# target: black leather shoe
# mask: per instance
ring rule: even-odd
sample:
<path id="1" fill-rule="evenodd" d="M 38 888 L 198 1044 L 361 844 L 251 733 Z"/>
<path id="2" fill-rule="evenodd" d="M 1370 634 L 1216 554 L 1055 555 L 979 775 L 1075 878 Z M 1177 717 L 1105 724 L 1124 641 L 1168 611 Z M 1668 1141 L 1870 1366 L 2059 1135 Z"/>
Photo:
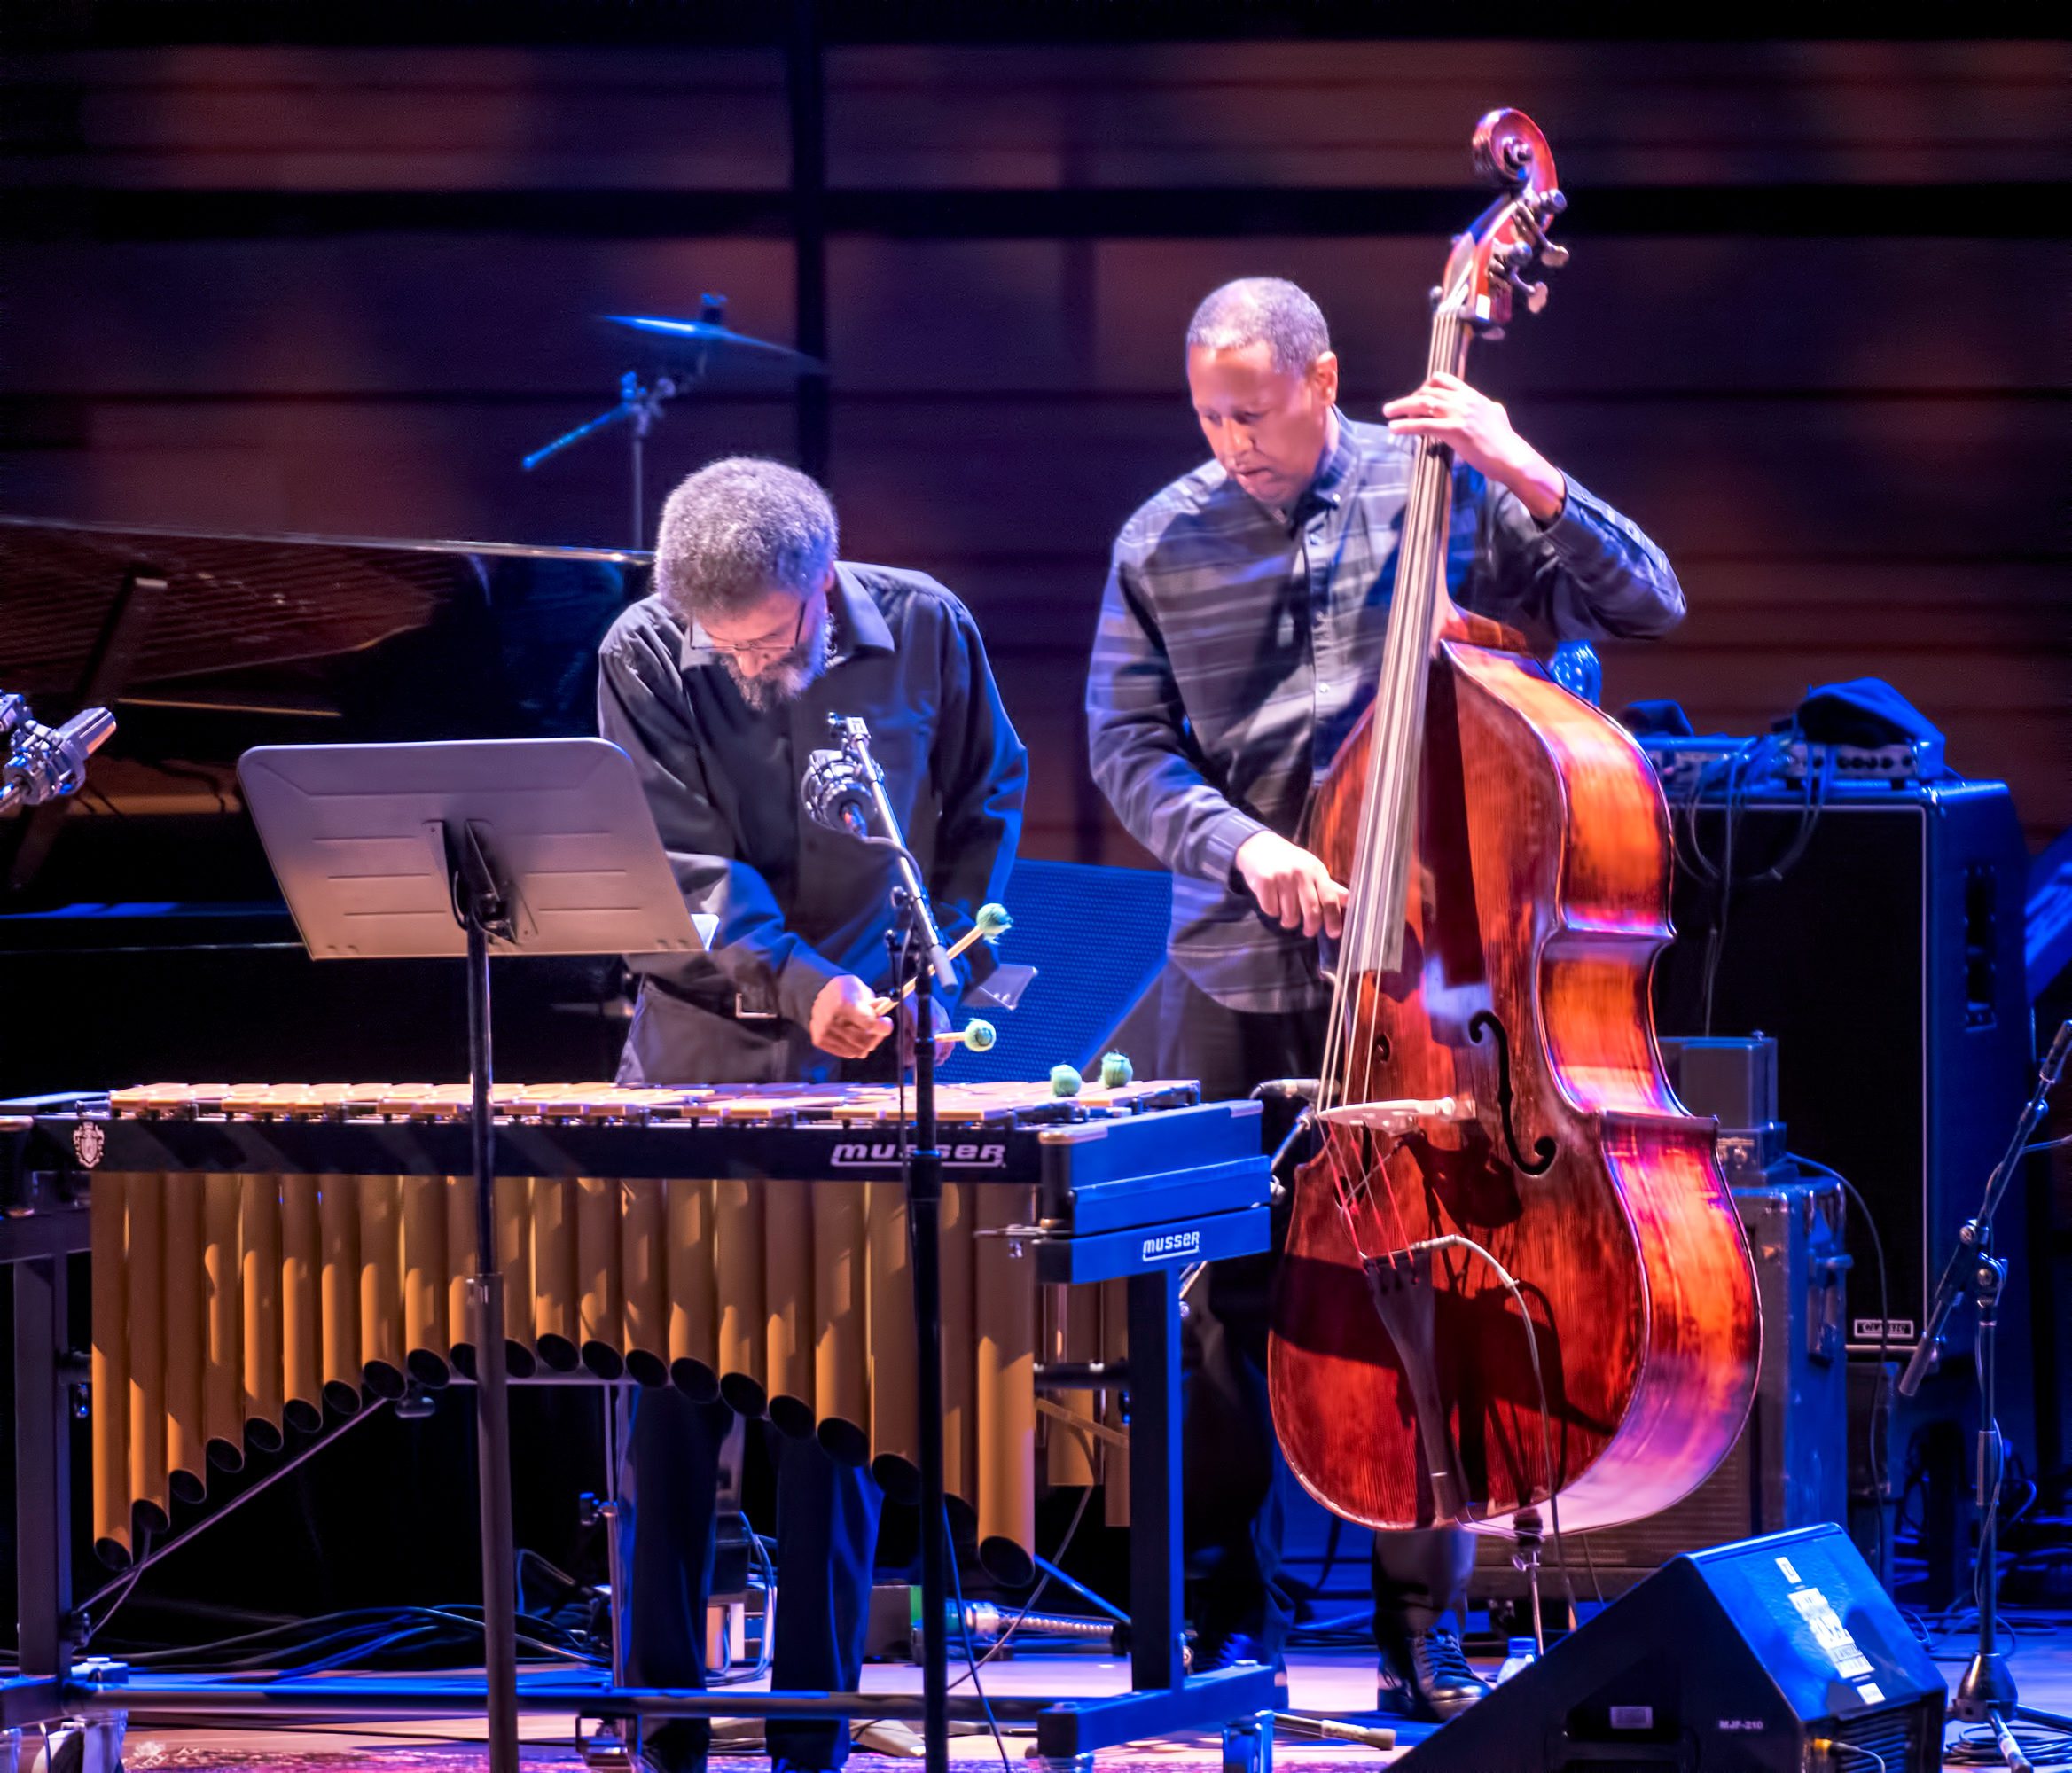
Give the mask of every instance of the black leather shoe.
<path id="1" fill-rule="evenodd" d="M 1382 1645 L 1377 1698 L 1377 1710 L 1415 1722 L 1441 1722 L 1463 1712 L 1489 1692 L 1490 1684 L 1476 1675 L 1466 1658 L 1458 1635 L 1443 1626 L 1435 1626 Z"/>

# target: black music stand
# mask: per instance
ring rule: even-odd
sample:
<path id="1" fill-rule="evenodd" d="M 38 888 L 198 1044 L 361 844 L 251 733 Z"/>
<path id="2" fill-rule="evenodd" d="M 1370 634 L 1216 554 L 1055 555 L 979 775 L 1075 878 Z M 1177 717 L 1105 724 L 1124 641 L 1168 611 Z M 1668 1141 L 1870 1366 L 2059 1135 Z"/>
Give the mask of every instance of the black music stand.
<path id="1" fill-rule="evenodd" d="M 492 954 L 572 955 L 702 951 L 716 920 L 692 918 L 677 886 L 629 758 L 600 738 L 256 747 L 239 759 L 239 781 L 272 867 L 307 949 L 314 958 L 466 958 L 477 1268 L 470 1285 L 476 1368 L 487 1708 L 492 1773 L 519 1773 L 514 1577 L 503 1280 L 496 1265 L 489 961 Z"/>

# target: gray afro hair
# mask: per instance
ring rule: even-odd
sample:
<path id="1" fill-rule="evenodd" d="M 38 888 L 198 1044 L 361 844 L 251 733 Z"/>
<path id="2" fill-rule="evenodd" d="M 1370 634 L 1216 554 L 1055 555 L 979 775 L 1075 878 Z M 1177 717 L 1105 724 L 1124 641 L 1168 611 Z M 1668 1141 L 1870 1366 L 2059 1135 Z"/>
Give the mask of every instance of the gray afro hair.
<path id="1" fill-rule="evenodd" d="M 1204 299 L 1195 311 L 1186 334 L 1186 346 L 1217 351 L 1238 349 L 1263 341 L 1270 345 L 1272 367 L 1279 371 L 1305 371 L 1331 348 L 1325 316 L 1311 297 L 1294 283 L 1273 277 L 1247 277 L 1224 284 Z"/>
<path id="2" fill-rule="evenodd" d="M 738 613 L 753 606 L 774 587 L 807 594 L 817 590 L 836 557 L 839 535 L 836 516 L 827 496 L 814 479 L 774 460 L 736 457 L 711 463 L 680 483 L 664 504 L 655 548 L 654 588 L 679 613 L 695 618 Z"/>

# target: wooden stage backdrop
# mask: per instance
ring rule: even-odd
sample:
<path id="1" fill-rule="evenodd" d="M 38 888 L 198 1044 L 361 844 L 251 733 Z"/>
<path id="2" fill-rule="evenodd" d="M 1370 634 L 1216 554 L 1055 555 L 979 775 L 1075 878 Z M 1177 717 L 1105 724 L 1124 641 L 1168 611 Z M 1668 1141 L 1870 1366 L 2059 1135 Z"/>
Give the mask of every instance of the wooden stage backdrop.
<path id="1" fill-rule="evenodd" d="M 1231 275 L 1282 273 L 1310 287 L 1331 318 L 1357 417 L 1413 378 L 1447 227 L 1472 214 L 1465 144 L 1479 113 L 1507 102 L 1537 117 L 1558 149 L 1575 256 L 1546 313 L 1476 360 L 1526 433 L 1667 545 L 1693 612 L 1666 645 L 1608 650 L 1608 700 L 1677 697 L 1701 730 L 1757 730 L 1819 681 L 1886 676 L 1945 728 L 1958 769 L 2012 780 L 2034 842 L 2072 824 L 2072 604 L 2066 567 L 2067 405 L 2066 44 L 2054 43 L 1538 43 L 1424 39 L 921 47 L 833 43 L 825 53 L 830 473 L 852 556 L 926 566 L 972 602 L 1036 764 L 1028 852 L 1067 860 L 1144 860 L 1107 817 L 1083 766 L 1080 683 L 1110 536 L 1132 506 L 1204 453 L 1181 394 L 1179 336 L 1195 300 Z M 606 543 L 626 535 L 623 446 L 607 438 L 528 476 L 520 456 L 610 402 L 628 356 L 594 316 L 695 313 L 701 291 L 723 291 L 741 330 L 788 341 L 794 323 L 786 66 L 782 50 L 618 44 L 548 48 L 190 46 L 21 50 L 4 66 L 0 510 L 231 529 Z M 676 402 L 655 438 L 651 468 L 661 485 L 718 452 L 793 450 L 789 396 L 731 389 Z"/>

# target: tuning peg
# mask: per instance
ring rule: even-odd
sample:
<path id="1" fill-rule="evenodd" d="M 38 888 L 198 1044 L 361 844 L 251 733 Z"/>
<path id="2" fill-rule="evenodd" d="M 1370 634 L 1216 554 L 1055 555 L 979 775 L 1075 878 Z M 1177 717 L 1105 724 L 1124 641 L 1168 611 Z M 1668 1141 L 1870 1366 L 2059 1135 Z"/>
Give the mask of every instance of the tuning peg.
<path id="1" fill-rule="evenodd" d="M 1544 282 L 1528 283 L 1506 268 L 1504 275 L 1506 282 L 1523 297 L 1529 312 L 1536 314 L 1543 310 L 1547 300 L 1548 292 Z"/>
<path id="2" fill-rule="evenodd" d="M 1550 241 L 1544 241 L 1540 247 L 1538 256 L 1544 267 L 1549 269 L 1560 269 L 1568 263 L 1570 256 L 1568 250 L 1564 246 Z"/>

